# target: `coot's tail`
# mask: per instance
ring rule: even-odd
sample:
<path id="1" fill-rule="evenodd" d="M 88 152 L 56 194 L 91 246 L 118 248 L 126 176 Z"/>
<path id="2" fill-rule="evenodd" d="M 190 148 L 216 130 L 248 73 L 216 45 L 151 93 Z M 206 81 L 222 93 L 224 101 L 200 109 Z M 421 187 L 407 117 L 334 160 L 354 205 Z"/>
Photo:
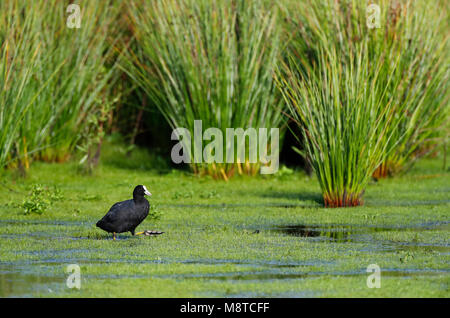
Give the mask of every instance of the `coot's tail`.
<path id="1" fill-rule="evenodd" d="M 104 220 L 99 220 L 96 224 L 96 226 L 102 229 L 103 229 L 104 222 L 102 221 Z"/>

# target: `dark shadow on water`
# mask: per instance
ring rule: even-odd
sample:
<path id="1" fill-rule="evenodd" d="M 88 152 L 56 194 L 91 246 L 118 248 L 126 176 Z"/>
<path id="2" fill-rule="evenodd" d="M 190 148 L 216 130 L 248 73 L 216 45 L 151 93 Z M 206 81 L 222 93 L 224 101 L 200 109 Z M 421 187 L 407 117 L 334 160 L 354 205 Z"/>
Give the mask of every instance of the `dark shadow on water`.
<path id="1" fill-rule="evenodd" d="M 342 238 L 347 238 L 352 235 L 391 231 L 413 231 L 436 230 L 450 230 L 450 221 L 444 221 L 442 222 L 431 222 L 416 224 L 401 226 L 395 226 L 389 225 L 383 226 L 365 225 L 343 224 L 313 225 L 295 224 L 297 225 L 280 225 L 271 227 L 267 230 L 282 233 L 293 236 L 304 237 L 327 237 L 334 240 L 338 240 Z"/>
<path id="2" fill-rule="evenodd" d="M 271 231 L 285 234 L 291 236 L 310 238 L 314 238 L 318 237 L 327 238 L 332 241 L 343 242 L 348 241 L 348 239 L 351 234 L 348 229 L 343 227 L 341 228 L 331 227 L 327 229 L 317 226 L 295 225 L 284 226 L 276 227 L 272 228 Z"/>
<path id="3" fill-rule="evenodd" d="M 430 222 L 406 226 L 381 226 L 359 225 L 283 225 L 270 227 L 267 232 L 279 233 L 285 235 L 297 237 L 306 238 L 314 242 L 356 243 L 369 243 L 374 250 L 378 249 L 386 252 L 393 251 L 424 251 L 446 253 L 450 253 L 450 244 L 438 244 L 415 242 L 403 242 L 380 240 L 376 240 L 370 235 L 378 232 L 403 231 L 413 231 L 418 232 L 423 231 L 450 230 L 450 222 Z M 368 249 L 364 247 L 363 251 Z"/>

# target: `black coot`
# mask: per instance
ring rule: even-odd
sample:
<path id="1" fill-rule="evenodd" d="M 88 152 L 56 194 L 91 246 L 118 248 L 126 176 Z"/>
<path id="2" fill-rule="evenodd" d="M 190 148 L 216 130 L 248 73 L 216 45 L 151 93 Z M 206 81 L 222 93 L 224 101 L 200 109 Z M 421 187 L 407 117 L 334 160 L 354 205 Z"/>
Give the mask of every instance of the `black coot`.
<path id="1" fill-rule="evenodd" d="M 96 226 L 110 233 L 113 233 L 113 238 L 115 241 L 116 233 L 121 233 L 130 231 L 132 235 L 135 235 L 135 229 L 148 215 L 150 206 L 149 202 L 145 199 L 145 195 L 151 196 L 151 194 L 142 184 L 135 187 L 133 194 L 133 199 L 115 203 L 104 217 L 96 223 Z M 144 231 L 136 234 L 146 234 L 150 231 Z M 162 234 L 160 233 L 150 233 L 153 234 Z"/>

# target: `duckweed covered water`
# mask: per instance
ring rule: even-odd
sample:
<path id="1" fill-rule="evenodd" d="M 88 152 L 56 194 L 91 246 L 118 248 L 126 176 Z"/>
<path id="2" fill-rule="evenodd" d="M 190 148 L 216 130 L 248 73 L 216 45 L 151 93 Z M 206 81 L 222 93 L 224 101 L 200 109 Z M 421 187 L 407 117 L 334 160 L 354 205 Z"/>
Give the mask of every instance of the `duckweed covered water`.
<path id="1" fill-rule="evenodd" d="M 411 176 L 379 181 L 368 186 L 366 206 L 347 209 L 323 209 L 318 201 L 320 190 L 316 181 L 298 173 L 282 178 L 237 178 L 226 183 L 180 174 L 135 171 L 101 165 L 96 175 L 91 177 L 68 173 L 72 163 L 57 165 L 36 163 L 32 167 L 28 178 L 14 183 L 12 178 L 7 186 L 20 192 L 0 191 L 0 296 L 5 297 L 233 297 L 240 296 L 261 297 L 449 297 L 450 267 L 450 205 L 448 201 L 448 172 L 434 178 L 414 179 L 424 169 L 428 172 L 440 169 L 440 161 L 422 161 Z M 95 222 L 105 214 L 111 204 L 129 196 L 129 185 L 146 184 L 152 193 L 151 204 L 157 205 L 163 216 L 158 220 L 146 219 L 139 228 L 165 231 L 161 237 L 133 237 L 128 233 L 120 234 L 118 241 L 112 241 L 111 236 L 95 227 Z M 25 189 L 36 183 L 59 187 L 64 197 L 42 215 L 26 215 L 8 202 L 22 202 Z M 80 290 L 69 289 L 66 285 L 65 267 L 70 264 L 78 264 L 81 270 L 82 286 Z M 381 267 L 382 288 L 376 290 L 367 288 L 367 267 L 372 263 Z M 211 197 L 204 195 L 205 189 L 214 190 L 217 195 Z M 188 191 L 189 195 L 176 195 Z M 119 186 L 117 180 L 124 180 Z"/>

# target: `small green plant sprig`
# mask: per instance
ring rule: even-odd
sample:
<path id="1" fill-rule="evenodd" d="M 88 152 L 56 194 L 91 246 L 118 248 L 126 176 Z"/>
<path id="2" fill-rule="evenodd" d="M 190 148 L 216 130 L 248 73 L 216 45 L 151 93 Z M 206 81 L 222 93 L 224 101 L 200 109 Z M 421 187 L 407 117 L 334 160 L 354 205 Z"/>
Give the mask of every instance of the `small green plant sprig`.
<path id="1" fill-rule="evenodd" d="M 157 205 L 151 205 L 149 211 L 149 215 L 148 213 L 147 219 L 156 221 L 157 220 L 161 219 L 162 215 L 163 217 L 163 212 L 161 211 Z"/>
<path id="2" fill-rule="evenodd" d="M 51 191 L 46 187 L 39 184 L 35 184 L 32 188 L 30 196 L 22 203 L 21 207 L 23 210 L 25 215 L 34 214 L 42 214 L 48 210 L 48 209 L 54 201 L 59 201 L 63 199 L 63 196 L 60 189 L 54 187 L 53 191 Z"/>
<path id="3" fill-rule="evenodd" d="M 31 191 L 31 196 L 23 202 L 22 207 L 26 215 L 34 213 L 37 214 L 42 214 L 46 211 L 50 204 L 50 200 L 46 197 L 46 191 L 43 186 L 39 185 L 34 185 Z"/>

